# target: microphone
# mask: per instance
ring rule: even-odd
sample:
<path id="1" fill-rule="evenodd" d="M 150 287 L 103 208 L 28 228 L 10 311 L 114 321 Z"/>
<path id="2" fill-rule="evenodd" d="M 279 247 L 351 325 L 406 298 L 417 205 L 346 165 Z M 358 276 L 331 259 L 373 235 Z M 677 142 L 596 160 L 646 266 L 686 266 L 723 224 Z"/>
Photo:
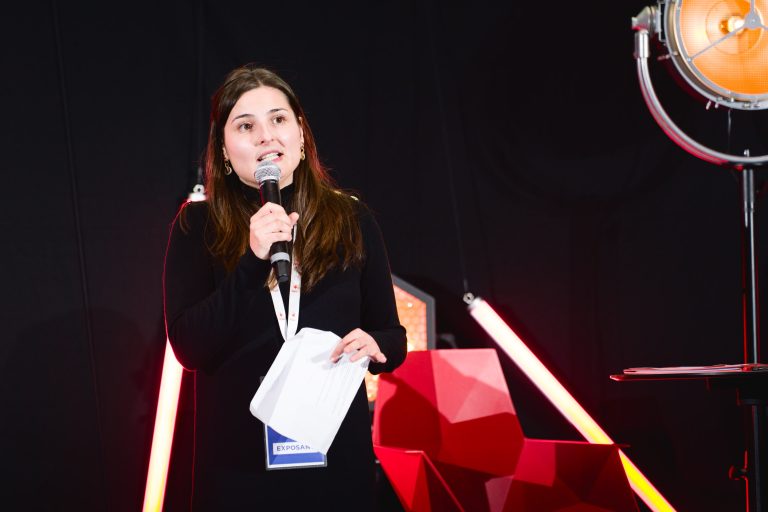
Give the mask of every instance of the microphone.
<path id="1" fill-rule="evenodd" d="M 261 203 L 263 206 L 268 201 L 281 206 L 281 200 L 279 186 L 279 180 L 281 173 L 280 169 L 277 165 L 270 161 L 264 161 L 259 163 L 254 174 L 254 178 L 259 184 Z M 289 280 L 291 269 L 290 256 L 288 250 L 288 244 L 284 241 L 276 241 L 270 248 L 269 254 L 271 263 L 275 273 L 278 282 L 281 283 Z"/>

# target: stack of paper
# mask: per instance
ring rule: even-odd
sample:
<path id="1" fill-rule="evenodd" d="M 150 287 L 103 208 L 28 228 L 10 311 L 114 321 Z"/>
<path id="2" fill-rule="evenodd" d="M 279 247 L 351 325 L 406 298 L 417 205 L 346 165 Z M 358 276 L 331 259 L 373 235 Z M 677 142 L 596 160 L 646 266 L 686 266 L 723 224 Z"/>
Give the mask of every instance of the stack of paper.
<path id="1" fill-rule="evenodd" d="M 294 440 L 308 445 L 322 453 L 326 454 L 367 371 L 369 358 L 365 357 L 353 363 L 346 354 L 336 363 L 330 362 L 330 354 L 341 339 L 334 333 L 310 328 L 303 328 L 296 335 L 285 342 L 251 402 L 250 410 L 253 415 L 279 433 Z"/>

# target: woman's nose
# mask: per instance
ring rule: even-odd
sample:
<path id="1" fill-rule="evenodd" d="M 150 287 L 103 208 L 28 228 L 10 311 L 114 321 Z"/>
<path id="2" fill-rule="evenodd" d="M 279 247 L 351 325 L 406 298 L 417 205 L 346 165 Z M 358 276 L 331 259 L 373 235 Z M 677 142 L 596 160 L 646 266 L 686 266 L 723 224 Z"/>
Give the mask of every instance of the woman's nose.
<path id="1" fill-rule="evenodd" d="M 255 127 L 253 131 L 254 139 L 254 143 L 257 145 L 263 144 L 269 142 L 273 139 L 273 135 L 269 126 L 267 125 L 260 124 Z"/>

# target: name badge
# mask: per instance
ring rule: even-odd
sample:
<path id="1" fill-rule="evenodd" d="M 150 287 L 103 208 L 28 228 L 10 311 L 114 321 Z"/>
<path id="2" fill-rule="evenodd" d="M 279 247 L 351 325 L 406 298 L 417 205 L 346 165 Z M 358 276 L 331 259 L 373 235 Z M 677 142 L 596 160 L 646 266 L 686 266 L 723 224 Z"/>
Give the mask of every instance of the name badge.
<path id="1" fill-rule="evenodd" d="M 264 425 L 265 430 L 266 466 L 266 470 L 303 468 L 314 467 L 323 467 L 327 466 L 327 459 L 325 455 L 304 444 L 295 441 L 279 433 L 267 425 Z"/>

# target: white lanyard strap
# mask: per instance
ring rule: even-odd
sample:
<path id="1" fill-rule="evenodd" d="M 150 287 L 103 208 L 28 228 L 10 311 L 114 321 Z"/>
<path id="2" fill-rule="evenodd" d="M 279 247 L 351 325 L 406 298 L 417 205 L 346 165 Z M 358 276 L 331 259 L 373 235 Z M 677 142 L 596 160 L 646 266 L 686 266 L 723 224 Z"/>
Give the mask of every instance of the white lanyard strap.
<path id="1" fill-rule="evenodd" d="M 299 313 L 301 282 L 301 277 L 297 269 L 295 262 L 295 257 L 291 256 L 291 276 L 288 300 L 288 316 L 286 313 L 279 286 L 277 282 L 270 291 L 278 323 L 284 340 L 291 338 L 296 335 Z M 292 232 L 292 236 L 294 243 L 296 238 L 296 226 L 294 226 Z"/>
<path id="2" fill-rule="evenodd" d="M 297 331 L 299 313 L 301 282 L 301 277 L 296 267 L 293 261 L 292 266 L 291 276 L 288 299 L 288 314 L 286 315 L 285 309 L 278 283 L 270 291 L 278 323 L 280 327 L 282 336 L 286 340 L 294 336 Z"/>

